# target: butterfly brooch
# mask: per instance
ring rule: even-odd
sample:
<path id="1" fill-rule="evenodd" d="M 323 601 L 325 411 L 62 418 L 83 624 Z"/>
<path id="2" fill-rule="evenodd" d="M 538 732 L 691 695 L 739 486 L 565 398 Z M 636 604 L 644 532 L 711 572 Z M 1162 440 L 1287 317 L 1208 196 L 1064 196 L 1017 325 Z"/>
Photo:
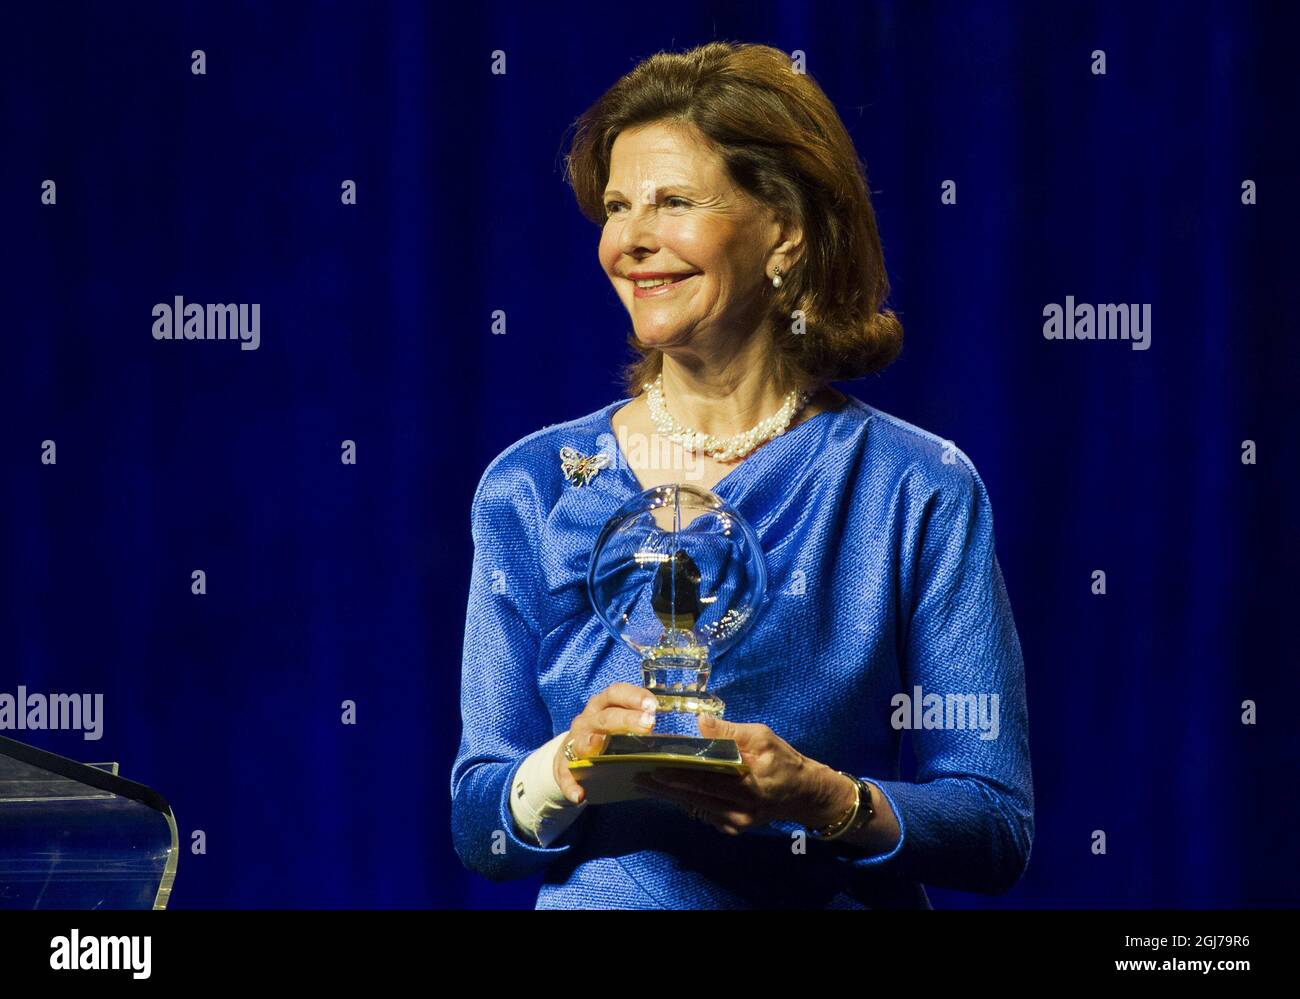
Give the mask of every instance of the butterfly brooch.
<path id="1" fill-rule="evenodd" d="M 601 468 L 608 467 L 610 463 L 610 456 L 605 452 L 599 452 L 593 455 L 584 455 L 569 447 L 562 447 L 560 451 L 561 465 L 564 476 L 574 485 L 580 487 L 589 483 Z"/>

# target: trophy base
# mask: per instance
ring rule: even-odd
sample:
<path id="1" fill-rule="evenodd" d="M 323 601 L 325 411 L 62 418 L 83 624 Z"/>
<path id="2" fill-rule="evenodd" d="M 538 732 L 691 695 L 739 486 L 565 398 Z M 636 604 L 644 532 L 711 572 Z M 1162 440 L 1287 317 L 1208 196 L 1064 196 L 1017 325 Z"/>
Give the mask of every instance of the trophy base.
<path id="1" fill-rule="evenodd" d="M 749 772 L 734 740 L 652 733 L 647 735 L 625 734 L 610 735 L 601 754 L 568 762 L 568 767 L 574 779 L 583 786 L 587 801 L 595 805 L 633 799 L 655 797 L 652 793 L 641 790 L 633 782 L 638 775 L 652 775 L 658 769 L 689 769 L 734 775 L 738 780 Z"/>

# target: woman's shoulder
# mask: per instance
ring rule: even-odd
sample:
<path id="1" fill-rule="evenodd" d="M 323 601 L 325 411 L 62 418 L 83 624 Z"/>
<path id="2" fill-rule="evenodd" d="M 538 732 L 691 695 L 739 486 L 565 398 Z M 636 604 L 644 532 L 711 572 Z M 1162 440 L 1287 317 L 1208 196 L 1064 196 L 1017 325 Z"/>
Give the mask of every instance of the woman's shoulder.
<path id="1" fill-rule="evenodd" d="M 846 407 L 852 407 L 865 426 L 863 472 L 879 485 L 882 479 L 899 487 L 918 488 L 927 492 L 963 495 L 985 492 L 984 484 L 971 458 L 953 441 L 849 395 Z"/>
<path id="2" fill-rule="evenodd" d="M 611 413 L 629 400 L 619 399 L 585 415 L 563 422 L 547 425 L 521 438 L 500 451 L 487 465 L 480 478 L 474 494 L 473 507 L 494 497 L 518 497 L 521 489 L 529 490 L 538 504 L 542 505 L 547 497 L 559 490 L 564 481 L 564 469 L 566 462 L 594 455 L 607 447 L 610 434 L 609 418 Z"/>

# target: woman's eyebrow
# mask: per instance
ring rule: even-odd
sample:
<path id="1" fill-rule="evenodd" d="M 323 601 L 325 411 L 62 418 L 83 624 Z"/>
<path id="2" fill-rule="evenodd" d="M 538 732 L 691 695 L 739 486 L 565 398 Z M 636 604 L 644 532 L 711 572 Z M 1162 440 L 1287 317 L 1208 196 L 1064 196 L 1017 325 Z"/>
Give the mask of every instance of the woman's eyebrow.
<path id="1" fill-rule="evenodd" d="M 673 182 L 656 185 L 654 189 L 657 194 L 667 191 L 675 191 L 693 195 L 697 193 L 691 186 L 683 183 Z M 626 196 L 620 191 L 612 188 L 605 191 L 602 197 L 604 198 L 617 197 L 622 198 Z"/>

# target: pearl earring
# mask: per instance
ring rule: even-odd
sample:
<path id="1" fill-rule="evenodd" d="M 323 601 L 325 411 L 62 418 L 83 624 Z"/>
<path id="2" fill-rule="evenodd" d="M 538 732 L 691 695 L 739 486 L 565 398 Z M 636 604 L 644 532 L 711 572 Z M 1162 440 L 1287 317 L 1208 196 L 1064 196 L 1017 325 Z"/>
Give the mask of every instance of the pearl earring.
<path id="1" fill-rule="evenodd" d="M 772 284 L 774 288 L 780 288 L 782 284 L 781 271 L 780 266 L 776 266 L 774 274 L 772 278 Z"/>

